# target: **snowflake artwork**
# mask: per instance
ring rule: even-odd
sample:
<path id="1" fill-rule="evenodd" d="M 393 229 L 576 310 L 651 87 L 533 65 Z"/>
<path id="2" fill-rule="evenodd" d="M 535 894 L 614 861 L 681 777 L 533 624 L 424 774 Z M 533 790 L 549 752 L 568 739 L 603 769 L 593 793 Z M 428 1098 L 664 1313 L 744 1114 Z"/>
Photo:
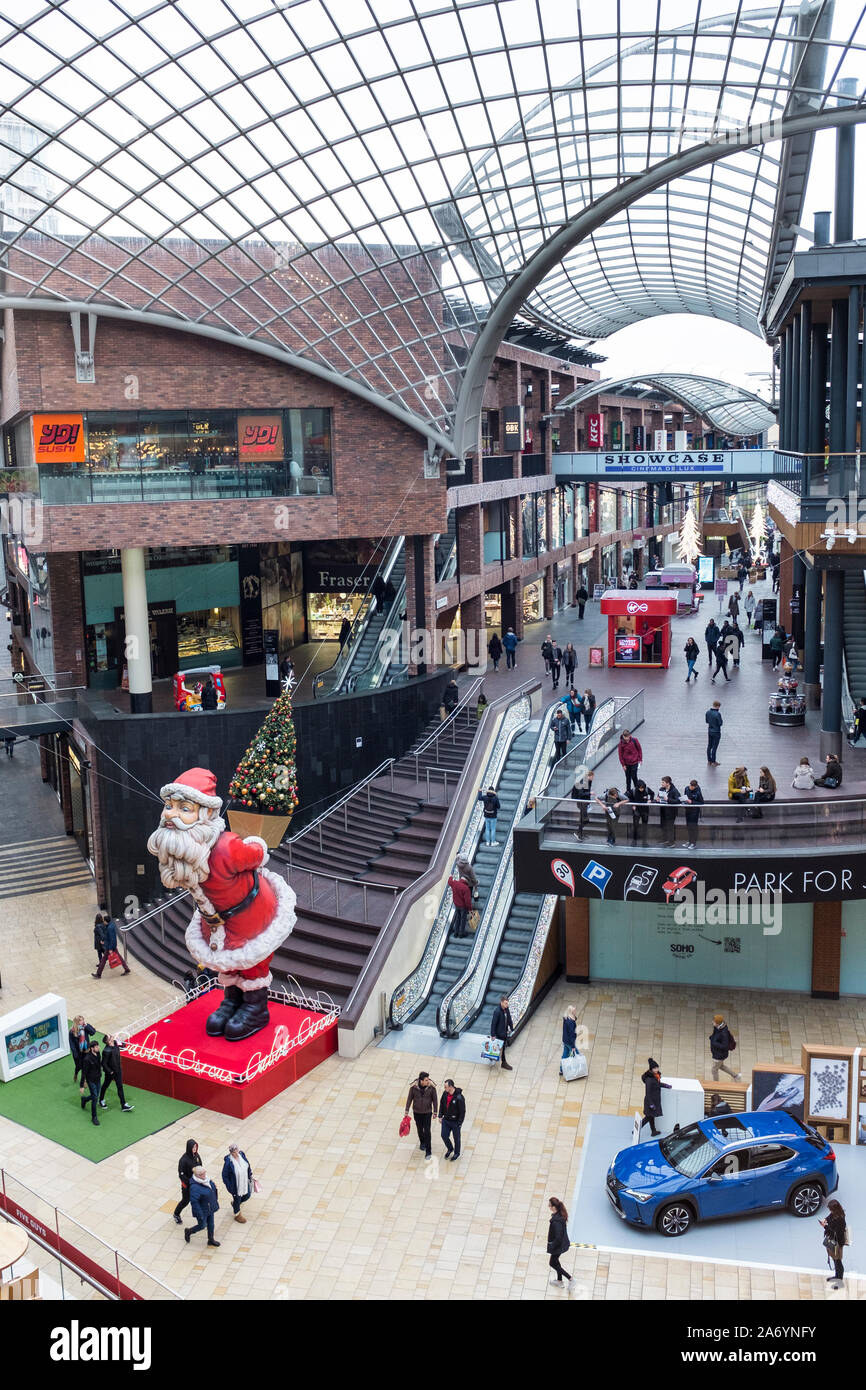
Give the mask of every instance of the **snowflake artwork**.
<path id="1" fill-rule="evenodd" d="M 811 1063 L 810 1078 L 810 1113 L 820 1117 L 843 1119 L 847 1117 L 848 1111 L 847 1097 L 849 1076 L 849 1065 L 847 1061 L 813 1058 Z"/>

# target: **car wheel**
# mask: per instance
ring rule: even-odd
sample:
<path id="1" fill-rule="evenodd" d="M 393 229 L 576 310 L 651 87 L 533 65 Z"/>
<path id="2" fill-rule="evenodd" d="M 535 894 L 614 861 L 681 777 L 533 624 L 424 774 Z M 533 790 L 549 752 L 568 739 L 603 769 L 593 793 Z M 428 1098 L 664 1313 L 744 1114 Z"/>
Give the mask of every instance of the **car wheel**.
<path id="1" fill-rule="evenodd" d="M 799 1217 L 811 1217 L 817 1212 L 823 1201 L 823 1191 L 819 1184 L 812 1182 L 807 1182 L 796 1187 L 792 1192 L 789 1199 L 789 1208 L 793 1214 Z"/>
<path id="2" fill-rule="evenodd" d="M 661 1210 L 657 1218 L 657 1228 L 664 1236 L 671 1237 L 679 1236 L 685 1233 L 694 1221 L 694 1215 L 689 1205 L 678 1203 L 672 1203 Z"/>

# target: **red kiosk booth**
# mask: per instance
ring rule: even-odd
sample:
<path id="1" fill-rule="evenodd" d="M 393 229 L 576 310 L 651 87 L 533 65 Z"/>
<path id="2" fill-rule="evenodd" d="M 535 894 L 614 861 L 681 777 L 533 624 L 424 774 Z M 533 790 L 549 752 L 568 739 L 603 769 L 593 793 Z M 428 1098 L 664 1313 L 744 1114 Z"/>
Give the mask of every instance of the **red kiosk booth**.
<path id="1" fill-rule="evenodd" d="M 677 594 L 669 591 L 649 590 L 608 590 L 600 598 L 600 611 L 608 616 L 608 668 L 633 667 L 668 668 L 670 662 L 671 640 L 670 621 L 677 613 Z"/>

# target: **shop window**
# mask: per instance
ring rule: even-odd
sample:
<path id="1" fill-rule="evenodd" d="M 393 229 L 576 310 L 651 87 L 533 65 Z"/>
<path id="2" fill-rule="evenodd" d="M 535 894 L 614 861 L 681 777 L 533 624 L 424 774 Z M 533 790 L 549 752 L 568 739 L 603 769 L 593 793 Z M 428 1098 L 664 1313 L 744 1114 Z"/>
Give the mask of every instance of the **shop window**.
<path id="1" fill-rule="evenodd" d="M 601 488 L 599 496 L 600 520 L 599 530 L 603 533 L 610 533 L 617 530 L 616 503 L 616 492 L 609 489 Z"/>
<path id="2" fill-rule="evenodd" d="M 575 541 L 575 512 L 574 499 L 575 489 L 569 486 L 561 487 L 561 503 L 560 501 L 563 532 L 562 544 L 567 545 Z"/>
<path id="3" fill-rule="evenodd" d="M 90 471 L 99 473 L 123 471 L 138 471 L 140 461 L 138 416 L 134 414 L 126 415 L 106 415 L 89 413 L 87 417 L 88 460 Z"/>
<path id="4" fill-rule="evenodd" d="M 538 552 L 536 529 L 536 507 L 534 495 L 521 498 L 521 507 L 523 542 L 522 550 L 525 557 L 537 556 Z"/>
<path id="5" fill-rule="evenodd" d="M 551 549 L 555 550 L 563 546 L 562 509 L 562 488 L 554 488 L 551 497 Z"/>
<path id="6" fill-rule="evenodd" d="M 589 512 L 587 496 L 587 486 L 584 482 L 573 487 L 576 535 L 583 537 L 589 535 Z"/>
<path id="7" fill-rule="evenodd" d="M 546 493 L 538 493 L 535 498 L 537 519 L 537 553 L 541 554 L 546 552 L 548 548 Z"/>
<path id="8" fill-rule="evenodd" d="M 543 600 L 543 581 L 539 578 L 524 586 L 523 593 L 523 606 L 524 622 L 532 622 L 541 621 L 544 613 Z"/>
<path id="9" fill-rule="evenodd" d="M 286 451 L 288 462 L 288 491 L 290 495 L 317 495 L 332 492 L 331 410 L 311 408 L 302 410 L 290 409 L 284 412 L 285 422 Z"/>

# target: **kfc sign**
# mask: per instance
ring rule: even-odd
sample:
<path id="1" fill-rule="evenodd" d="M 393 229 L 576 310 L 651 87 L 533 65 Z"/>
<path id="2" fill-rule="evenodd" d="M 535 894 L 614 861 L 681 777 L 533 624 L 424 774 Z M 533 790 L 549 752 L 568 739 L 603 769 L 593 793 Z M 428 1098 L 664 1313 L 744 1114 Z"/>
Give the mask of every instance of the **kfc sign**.
<path id="1" fill-rule="evenodd" d="M 80 463 L 85 462 L 85 439 L 82 415 L 52 415 L 33 415 L 34 456 L 36 464 L 50 464 L 59 462 Z"/>
<path id="2" fill-rule="evenodd" d="M 593 448 L 599 448 L 603 447 L 603 418 L 601 414 L 588 414 L 586 418 L 588 447 Z"/>
<path id="3" fill-rule="evenodd" d="M 648 604 L 644 602 L 629 601 L 626 606 L 626 610 L 628 614 L 633 614 L 647 612 L 648 610 Z"/>

